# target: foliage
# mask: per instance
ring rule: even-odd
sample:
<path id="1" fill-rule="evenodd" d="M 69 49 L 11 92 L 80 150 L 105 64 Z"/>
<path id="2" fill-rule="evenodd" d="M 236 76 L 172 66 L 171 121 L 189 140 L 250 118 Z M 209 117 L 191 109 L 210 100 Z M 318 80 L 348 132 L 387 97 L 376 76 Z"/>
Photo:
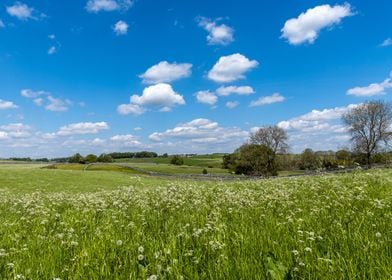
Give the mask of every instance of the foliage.
<path id="1" fill-rule="evenodd" d="M 352 137 L 351 139 L 355 150 L 357 152 L 366 154 L 367 163 L 370 168 L 371 162 L 371 156 L 380 148 L 382 144 L 387 144 L 392 138 L 392 133 L 391 129 L 392 123 L 392 105 L 383 101 L 371 101 L 359 105 L 351 109 L 346 113 L 344 114 L 342 118 Z"/>
<path id="2" fill-rule="evenodd" d="M 288 146 L 287 142 L 288 138 L 287 133 L 281 128 L 277 126 L 266 126 L 259 128 L 256 132 L 251 134 L 250 139 L 250 143 L 253 144 L 262 145 L 266 146 L 272 150 L 274 154 L 279 153 L 286 153 L 288 150 Z"/>
<path id="3" fill-rule="evenodd" d="M 184 160 L 181 156 L 177 155 L 173 155 L 175 156 L 172 156 L 170 160 L 170 164 L 177 165 L 182 165 L 184 164 Z"/>
<path id="4" fill-rule="evenodd" d="M 142 151 L 140 152 L 116 152 L 108 154 L 110 156 L 114 159 L 131 158 L 154 158 L 158 157 L 158 154 L 154 152 Z"/>
<path id="5" fill-rule="evenodd" d="M 110 155 L 106 154 L 102 154 L 98 157 L 97 161 L 98 159 L 98 162 L 105 163 L 109 163 L 113 162 L 113 158 Z"/>
<path id="6" fill-rule="evenodd" d="M 90 154 L 86 156 L 84 160 L 85 162 L 85 163 L 89 164 L 92 163 L 96 163 L 98 161 L 98 157 L 97 156 L 93 154 Z"/>
<path id="7" fill-rule="evenodd" d="M 68 162 L 71 163 L 77 163 L 84 164 L 85 162 L 84 158 L 78 153 L 75 154 L 69 158 Z"/>
<path id="8" fill-rule="evenodd" d="M 319 159 L 317 155 L 312 149 L 308 148 L 306 149 L 305 149 L 301 155 L 300 168 L 300 169 L 305 170 L 314 170 L 320 167 L 320 163 Z"/>

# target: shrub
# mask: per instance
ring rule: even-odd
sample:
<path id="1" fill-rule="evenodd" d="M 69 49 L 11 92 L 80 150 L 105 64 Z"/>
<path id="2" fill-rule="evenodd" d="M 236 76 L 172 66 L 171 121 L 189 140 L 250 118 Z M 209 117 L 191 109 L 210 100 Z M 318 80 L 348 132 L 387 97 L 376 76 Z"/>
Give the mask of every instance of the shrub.
<path id="1" fill-rule="evenodd" d="M 183 158 L 177 155 L 176 155 L 172 156 L 172 157 L 170 161 L 171 164 L 176 165 L 183 165 L 184 163 L 184 162 Z"/>

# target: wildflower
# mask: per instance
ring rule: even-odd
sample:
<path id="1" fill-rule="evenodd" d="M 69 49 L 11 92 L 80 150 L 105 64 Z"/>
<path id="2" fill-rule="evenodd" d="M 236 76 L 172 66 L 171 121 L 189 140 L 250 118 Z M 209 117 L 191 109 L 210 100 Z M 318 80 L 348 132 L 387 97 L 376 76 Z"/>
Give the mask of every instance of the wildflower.
<path id="1" fill-rule="evenodd" d="M 156 280 L 159 278 L 155 275 L 150 275 L 148 278 L 148 280 Z"/>
<path id="2" fill-rule="evenodd" d="M 140 246 L 138 247 L 138 251 L 141 255 L 144 251 L 144 247 L 143 246 Z"/>
<path id="3" fill-rule="evenodd" d="M 312 249 L 310 247 L 306 247 L 305 250 L 307 252 L 312 252 Z"/>
<path id="4" fill-rule="evenodd" d="M 292 250 L 292 252 L 295 256 L 299 255 L 299 252 L 296 250 Z"/>
<path id="5" fill-rule="evenodd" d="M 123 243 L 122 240 L 117 240 L 116 244 L 118 245 L 116 246 L 122 246 Z"/>
<path id="6" fill-rule="evenodd" d="M 379 232 L 378 232 L 374 235 L 378 238 L 381 238 L 382 234 Z"/>
<path id="7" fill-rule="evenodd" d="M 7 266 L 12 269 L 14 267 L 14 263 L 7 263 Z"/>
<path id="8" fill-rule="evenodd" d="M 137 258 L 139 261 L 143 261 L 144 259 L 144 255 L 140 254 L 139 254 Z"/>

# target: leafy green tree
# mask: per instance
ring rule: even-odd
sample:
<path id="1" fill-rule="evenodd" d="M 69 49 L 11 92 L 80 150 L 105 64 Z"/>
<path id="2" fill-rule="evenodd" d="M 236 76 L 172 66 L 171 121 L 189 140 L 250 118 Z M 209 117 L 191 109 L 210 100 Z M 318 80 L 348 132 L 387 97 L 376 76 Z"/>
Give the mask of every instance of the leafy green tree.
<path id="1" fill-rule="evenodd" d="M 69 158 L 68 162 L 71 163 L 79 163 L 84 164 L 85 162 L 83 156 L 82 156 L 78 153 L 75 154 Z"/>
<path id="2" fill-rule="evenodd" d="M 98 157 L 97 156 L 93 154 L 90 154 L 85 157 L 85 162 L 89 164 L 92 163 L 96 163 L 98 161 Z"/>
<path id="3" fill-rule="evenodd" d="M 104 153 L 100 155 L 97 160 L 99 161 L 97 162 L 109 163 L 113 162 L 113 158 L 110 155 L 106 154 L 104 154 Z"/>
<path id="4" fill-rule="evenodd" d="M 319 159 L 317 155 L 312 149 L 308 148 L 306 149 L 305 149 L 301 155 L 300 165 L 300 169 L 305 170 L 314 170 L 320 167 L 320 163 Z"/>
<path id="5" fill-rule="evenodd" d="M 171 164 L 176 165 L 183 165 L 184 163 L 184 159 L 178 155 L 175 155 L 171 157 L 170 162 Z"/>

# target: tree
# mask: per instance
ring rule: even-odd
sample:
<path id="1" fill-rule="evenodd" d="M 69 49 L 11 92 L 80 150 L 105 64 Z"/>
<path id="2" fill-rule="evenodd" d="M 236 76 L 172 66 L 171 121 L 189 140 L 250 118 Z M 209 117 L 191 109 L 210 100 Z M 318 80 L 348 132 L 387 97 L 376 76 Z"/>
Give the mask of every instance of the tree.
<path id="1" fill-rule="evenodd" d="M 98 162 L 102 162 L 109 163 L 113 162 L 113 158 L 110 155 L 106 154 L 101 154 L 98 158 Z"/>
<path id="2" fill-rule="evenodd" d="M 264 145 L 271 149 L 274 154 L 279 153 L 286 153 L 288 150 L 288 146 L 287 142 L 288 138 L 287 133 L 281 128 L 275 125 L 276 126 L 266 126 L 259 128 L 257 132 L 251 134 L 250 139 L 250 143 L 253 144 Z"/>
<path id="3" fill-rule="evenodd" d="M 350 152 L 344 149 L 340 149 L 342 150 L 338 150 L 335 154 L 337 160 L 339 164 L 344 165 L 349 165 L 351 162 L 351 156 Z"/>
<path id="4" fill-rule="evenodd" d="M 320 165 L 319 159 L 317 155 L 312 149 L 308 148 L 306 149 L 305 149 L 301 155 L 300 165 L 300 169 L 305 170 L 313 170 L 317 169 Z"/>
<path id="5" fill-rule="evenodd" d="M 380 100 L 378 101 L 370 101 L 357 106 L 351 109 L 342 116 L 342 120 L 347 127 L 351 136 L 351 140 L 356 151 L 365 154 L 368 167 L 371 167 L 371 156 L 384 144 L 388 144 L 392 137 L 391 127 L 392 123 L 392 109 L 391 104 Z"/>
<path id="6" fill-rule="evenodd" d="M 183 158 L 178 155 L 175 155 L 171 157 L 170 162 L 171 164 L 178 165 L 183 165 L 184 163 L 184 162 Z"/>
<path id="7" fill-rule="evenodd" d="M 257 176 L 265 176 L 265 177 L 277 175 L 277 169 L 275 163 L 275 155 L 273 150 L 265 145 L 251 144 L 245 144 L 238 148 L 232 156 L 231 159 L 235 163 L 231 164 L 231 169 L 237 174 L 241 174 Z"/>
<path id="8" fill-rule="evenodd" d="M 97 156 L 93 154 L 90 154 L 85 157 L 85 162 L 88 164 L 92 163 L 96 163 L 98 159 L 98 157 Z"/>
<path id="9" fill-rule="evenodd" d="M 69 158 L 68 162 L 71 163 L 82 163 L 83 165 L 84 161 L 84 158 L 78 153 L 75 154 Z"/>

